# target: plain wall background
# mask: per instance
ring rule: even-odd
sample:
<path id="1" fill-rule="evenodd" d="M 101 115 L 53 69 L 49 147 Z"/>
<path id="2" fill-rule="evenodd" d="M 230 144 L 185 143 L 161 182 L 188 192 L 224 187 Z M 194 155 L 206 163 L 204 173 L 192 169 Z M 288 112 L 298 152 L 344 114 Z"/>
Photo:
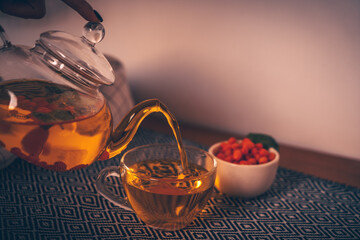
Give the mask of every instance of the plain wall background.
<path id="1" fill-rule="evenodd" d="M 100 50 L 121 60 L 125 65 L 130 86 L 137 101 L 156 97 L 165 102 L 179 120 L 240 134 L 260 132 L 272 135 L 281 143 L 347 157 L 360 159 L 360 0 L 308 0 L 302 1 L 280 0 L 254 1 L 193 1 L 175 0 L 147 1 L 143 0 L 121 1 L 106 1 L 94 0 L 89 2 L 103 16 L 106 33 L 105 39 L 97 46 Z M 32 45 L 41 32 L 48 30 L 63 30 L 80 36 L 85 22 L 79 15 L 60 1 L 47 1 L 48 9 L 47 16 L 40 20 L 25 20 L 0 13 L 0 21 L 13 43 L 18 44 Z"/>

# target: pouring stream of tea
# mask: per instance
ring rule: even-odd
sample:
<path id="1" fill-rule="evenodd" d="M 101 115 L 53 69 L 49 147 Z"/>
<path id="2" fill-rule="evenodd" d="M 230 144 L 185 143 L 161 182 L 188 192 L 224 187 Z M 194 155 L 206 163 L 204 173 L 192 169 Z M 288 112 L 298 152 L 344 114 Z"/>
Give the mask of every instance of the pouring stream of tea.
<path id="1" fill-rule="evenodd" d="M 183 144 L 178 123 L 175 117 L 169 110 L 166 105 L 157 99 L 150 99 L 142 102 L 135 106 L 123 119 L 119 124 L 114 131 L 112 136 L 111 141 L 106 150 L 109 154 L 110 158 L 115 156 L 123 151 L 128 145 L 133 138 L 136 133 L 138 128 L 143 120 L 150 114 L 155 112 L 159 112 L 163 114 L 167 120 L 168 123 L 171 128 L 176 140 L 180 155 L 181 165 L 183 169 L 183 173 L 188 173 L 188 162 L 185 150 Z"/>

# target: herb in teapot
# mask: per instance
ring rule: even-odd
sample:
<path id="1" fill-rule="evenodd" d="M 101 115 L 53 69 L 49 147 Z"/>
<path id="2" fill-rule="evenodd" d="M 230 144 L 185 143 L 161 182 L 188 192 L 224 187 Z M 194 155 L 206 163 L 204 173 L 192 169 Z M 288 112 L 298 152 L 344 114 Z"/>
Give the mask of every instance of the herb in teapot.
<path id="1" fill-rule="evenodd" d="M 33 164 L 52 170 L 62 171 L 80 168 L 90 164 L 99 154 L 104 149 L 111 130 L 111 115 L 109 109 L 104 101 L 97 101 L 92 97 L 65 86 L 39 80 L 14 80 L 0 83 L 0 140 L 1 145 L 11 152 Z"/>

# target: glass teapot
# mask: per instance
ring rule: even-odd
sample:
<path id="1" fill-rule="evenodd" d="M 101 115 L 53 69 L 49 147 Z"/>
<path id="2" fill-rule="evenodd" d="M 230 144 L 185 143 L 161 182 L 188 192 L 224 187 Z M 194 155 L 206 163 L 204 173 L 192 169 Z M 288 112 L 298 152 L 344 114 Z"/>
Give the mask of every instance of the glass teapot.
<path id="1" fill-rule="evenodd" d="M 44 168 L 57 171 L 76 170 L 87 166 L 97 160 L 103 160 L 113 157 L 125 149 L 135 134 L 142 120 L 152 112 L 162 112 L 172 122 L 173 117 L 164 104 L 156 99 L 152 99 L 144 101 L 135 106 L 123 119 L 113 131 L 111 112 L 105 98 L 99 90 L 100 85 L 111 85 L 115 79 L 111 66 L 103 54 L 96 49 L 95 45 L 103 39 L 105 33 L 102 24 L 89 22 L 85 25 L 82 38 L 60 31 L 49 31 L 41 34 L 34 47 L 18 46 L 11 44 L 0 24 L 0 35 L 3 45 L 0 50 L 0 146 L 17 156 L 31 163 Z"/>

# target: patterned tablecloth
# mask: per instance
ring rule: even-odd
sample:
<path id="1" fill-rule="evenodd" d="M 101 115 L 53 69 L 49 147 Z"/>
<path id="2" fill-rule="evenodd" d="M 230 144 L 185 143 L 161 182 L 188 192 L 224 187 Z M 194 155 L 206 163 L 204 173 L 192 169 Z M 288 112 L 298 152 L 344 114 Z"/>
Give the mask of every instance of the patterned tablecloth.
<path id="1" fill-rule="evenodd" d="M 22 160 L 18 159 L 7 168 L 0 171 L 0 239 L 8 240 L 15 239 L 165 239 L 360 239 L 360 189 L 355 188 L 313 177 L 283 168 L 279 168 L 276 179 L 270 190 L 261 196 L 247 200 L 225 197 L 211 199 L 203 212 L 187 228 L 177 231 L 163 231 L 150 228 L 143 224 L 135 214 L 115 206 L 97 193 L 94 183 L 99 171 L 106 166 L 118 165 L 120 156 L 103 162 L 97 162 L 86 168 L 72 172 L 52 172 L 29 164 Z M 140 129 L 129 147 L 156 142 L 174 142 L 172 137 L 145 130 Z M 184 141 L 188 145 L 202 146 L 192 142 Z"/>

